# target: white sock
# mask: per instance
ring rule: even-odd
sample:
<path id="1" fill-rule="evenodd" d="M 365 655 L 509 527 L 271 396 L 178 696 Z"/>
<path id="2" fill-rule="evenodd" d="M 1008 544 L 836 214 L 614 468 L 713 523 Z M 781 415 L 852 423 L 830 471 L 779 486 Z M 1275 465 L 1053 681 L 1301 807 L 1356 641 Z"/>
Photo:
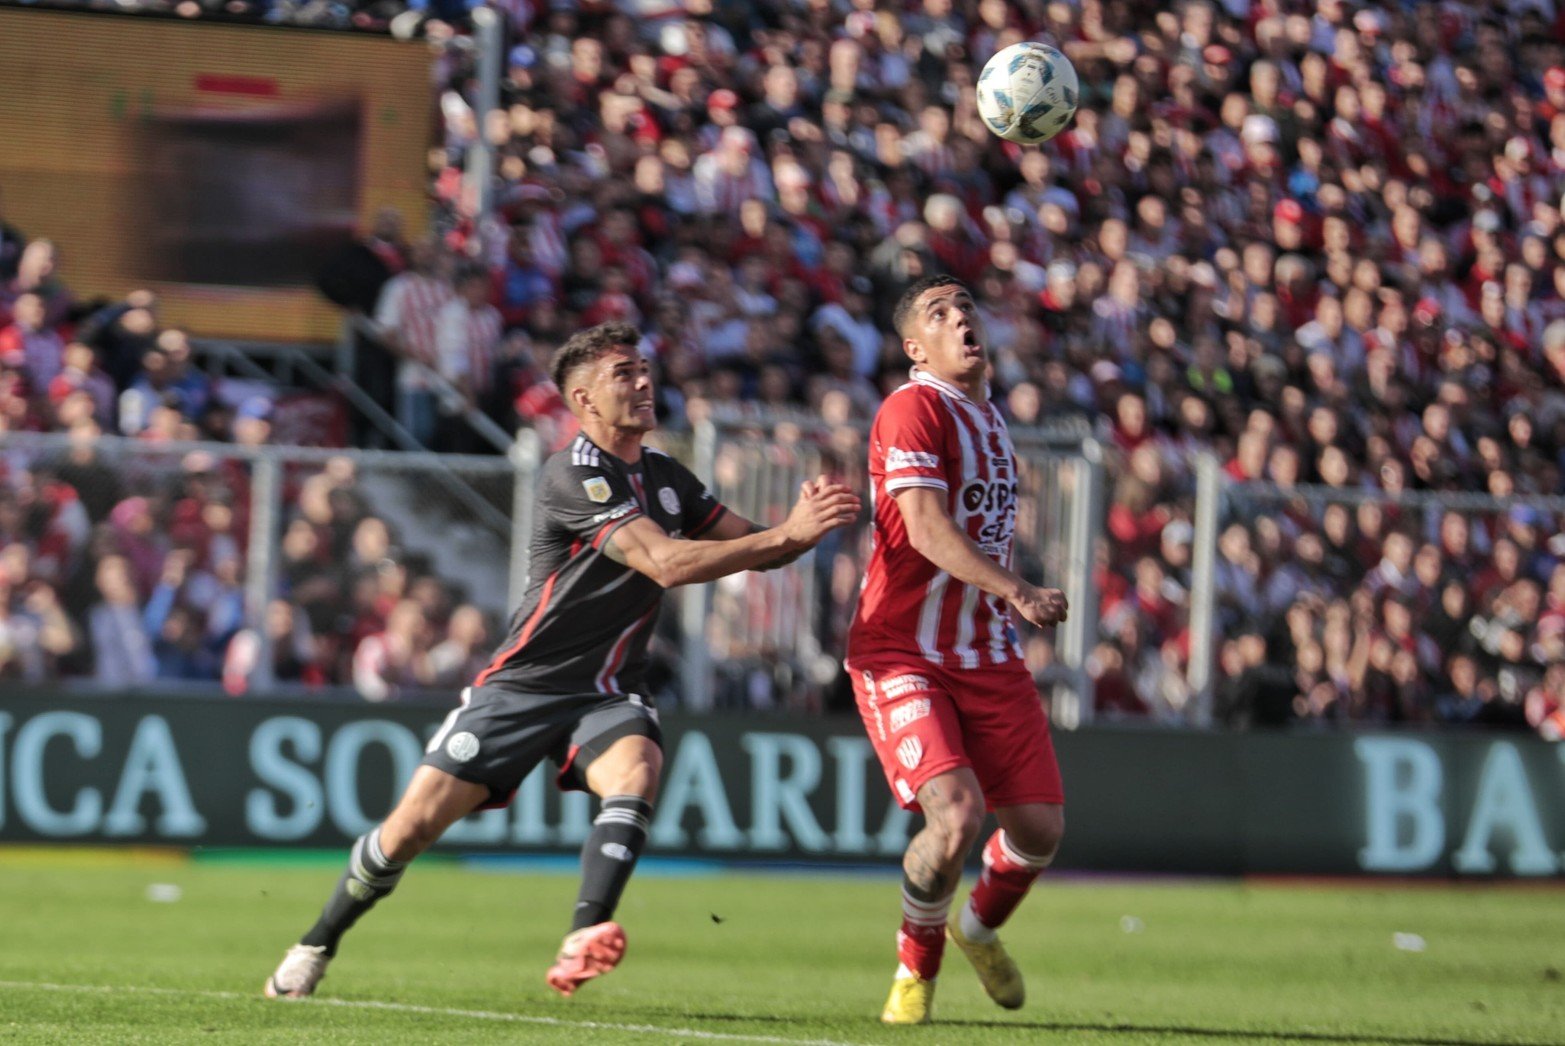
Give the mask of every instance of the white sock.
<path id="1" fill-rule="evenodd" d="M 958 915 L 961 932 L 968 940 L 980 943 L 988 943 L 996 939 L 997 934 L 995 929 L 990 928 L 981 923 L 974 911 L 971 904 L 965 904 L 960 910 Z"/>

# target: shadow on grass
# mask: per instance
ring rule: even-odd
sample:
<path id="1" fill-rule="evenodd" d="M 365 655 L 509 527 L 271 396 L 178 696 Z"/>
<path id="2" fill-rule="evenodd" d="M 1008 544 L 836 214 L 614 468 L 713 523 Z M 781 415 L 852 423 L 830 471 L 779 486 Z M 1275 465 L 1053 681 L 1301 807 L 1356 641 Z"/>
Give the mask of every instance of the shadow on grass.
<path id="1" fill-rule="evenodd" d="M 1099 1023 L 1072 1021 L 1019 1021 L 940 1019 L 926 1027 L 932 1033 L 942 1028 L 1005 1031 L 1097 1033 L 1124 1038 L 1137 1036 L 1158 1037 L 1173 1035 L 1228 1040 L 1341 1044 L 1368 1043 L 1377 1046 L 1491 1046 L 1497 1040 L 1419 1036 L 1334 1033 L 1324 1032 L 1218 1028 L 1183 1025 L 1141 1025 L 1106 1021 Z M 677 1014 L 684 1021 L 704 1021 L 716 1023 L 746 1023 L 799 1026 L 800 1016 L 725 1014 L 684 1011 Z M 885 1025 L 865 1019 L 865 1024 L 881 1032 L 895 1032 Z M 1550 1046 L 1540 1041 L 1534 1046 Z M 1524 1039 L 1518 1046 L 1528 1046 Z"/>

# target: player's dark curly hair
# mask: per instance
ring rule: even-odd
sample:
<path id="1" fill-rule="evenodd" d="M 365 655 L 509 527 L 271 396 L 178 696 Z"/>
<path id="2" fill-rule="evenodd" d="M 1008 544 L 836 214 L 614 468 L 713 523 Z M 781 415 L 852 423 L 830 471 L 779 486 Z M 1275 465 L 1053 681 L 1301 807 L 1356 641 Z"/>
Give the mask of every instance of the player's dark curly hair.
<path id="1" fill-rule="evenodd" d="M 960 280 L 947 274 L 938 274 L 925 277 L 915 282 L 905 290 L 898 300 L 893 310 L 892 319 L 893 326 L 900 337 L 908 337 L 907 328 L 919 296 L 932 289 L 954 285 L 966 289 L 966 285 Z"/>
<path id="2" fill-rule="evenodd" d="M 562 393 L 567 392 L 566 383 L 571 374 L 579 367 L 594 362 L 613 349 L 623 346 L 637 346 L 641 340 L 641 333 L 635 325 L 622 322 L 605 322 L 574 334 L 557 350 L 551 360 L 550 371 L 551 378 Z"/>

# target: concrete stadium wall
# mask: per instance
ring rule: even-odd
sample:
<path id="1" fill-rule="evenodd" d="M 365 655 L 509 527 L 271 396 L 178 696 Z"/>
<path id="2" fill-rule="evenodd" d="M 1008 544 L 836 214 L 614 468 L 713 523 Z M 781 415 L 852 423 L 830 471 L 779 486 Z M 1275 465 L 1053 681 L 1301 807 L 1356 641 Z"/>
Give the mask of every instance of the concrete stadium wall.
<path id="1" fill-rule="evenodd" d="M 1226 734 L 1101 727 L 1056 735 L 1068 792 L 1068 832 L 1058 867 L 1081 870 L 1156 872 L 1553 877 L 1565 867 L 1565 748 L 1520 735 L 1425 733 Z M 384 814 L 447 710 L 439 707 L 276 699 L 229 700 L 146 696 L 101 697 L 11 690 L 0 703 L 0 842 L 341 848 Z M 653 828 L 653 853 L 737 862 L 896 862 L 917 819 L 895 807 L 856 720 L 668 715 L 665 781 Z M 573 853 L 590 827 L 590 798 L 554 790 L 547 765 L 525 780 L 510 808 L 468 818 L 442 844 L 461 851 Z"/>

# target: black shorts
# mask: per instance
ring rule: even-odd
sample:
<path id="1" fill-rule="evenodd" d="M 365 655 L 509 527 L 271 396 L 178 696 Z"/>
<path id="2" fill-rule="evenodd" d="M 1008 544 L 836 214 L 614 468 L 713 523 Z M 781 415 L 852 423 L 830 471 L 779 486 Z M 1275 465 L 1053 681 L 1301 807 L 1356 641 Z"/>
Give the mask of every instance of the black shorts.
<path id="1" fill-rule="evenodd" d="M 547 756 L 560 768 L 557 781 L 562 790 L 586 790 L 585 769 L 614 742 L 625 736 L 645 736 L 662 745 L 656 707 L 639 695 L 606 695 L 599 693 L 562 695 L 535 694 L 492 685 L 465 688 L 461 705 L 449 714 L 428 745 L 423 763 L 463 780 L 489 787 L 490 799 L 480 808 L 491 809 L 508 805 L 523 779 Z"/>

